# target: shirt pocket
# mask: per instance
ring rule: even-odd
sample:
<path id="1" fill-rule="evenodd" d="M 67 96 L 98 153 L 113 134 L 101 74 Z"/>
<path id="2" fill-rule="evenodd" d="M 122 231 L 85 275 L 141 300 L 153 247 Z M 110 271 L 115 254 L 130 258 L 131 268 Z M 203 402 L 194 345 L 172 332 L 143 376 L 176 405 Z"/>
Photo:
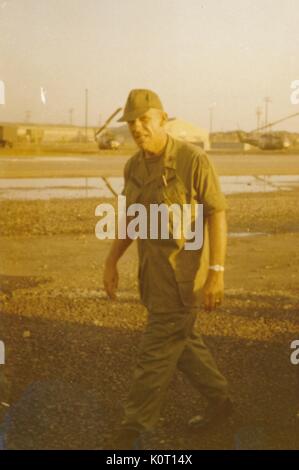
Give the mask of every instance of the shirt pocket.
<path id="1" fill-rule="evenodd" d="M 182 206 L 187 203 L 187 195 L 185 187 L 183 183 L 178 179 L 176 174 L 167 180 L 162 177 L 162 181 L 159 187 L 158 192 L 157 198 L 159 203 L 164 203 L 169 206 L 169 205 L 176 204 Z"/>

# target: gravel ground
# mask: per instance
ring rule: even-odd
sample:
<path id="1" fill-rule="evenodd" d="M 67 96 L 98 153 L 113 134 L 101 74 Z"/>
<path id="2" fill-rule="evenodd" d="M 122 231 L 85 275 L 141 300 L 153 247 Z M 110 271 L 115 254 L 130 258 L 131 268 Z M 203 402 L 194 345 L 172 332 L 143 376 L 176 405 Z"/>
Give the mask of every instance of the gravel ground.
<path id="1" fill-rule="evenodd" d="M 104 437 L 116 428 L 121 417 L 121 406 L 127 394 L 142 332 L 146 319 L 146 312 L 139 303 L 136 279 L 137 261 L 135 245 L 131 247 L 120 262 L 120 282 L 118 299 L 114 302 L 108 301 L 102 288 L 102 264 L 111 241 L 98 241 L 94 234 L 96 219 L 94 215 L 97 200 L 51 201 L 2 201 L 0 226 L 1 248 L 1 310 L 0 337 L 6 344 L 6 365 L 1 367 L 9 383 L 12 418 L 8 442 L 10 448 L 94 449 L 104 447 Z M 290 363 L 290 342 L 299 338 L 298 265 L 299 218 L 298 191 L 229 196 L 229 232 L 260 232 L 264 235 L 245 237 L 230 237 L 229 242 L 226 277 L 226 299 L 223 307 L 213 313 L 199 312 L 197 326 L 203 333 L 221 369 L 229 379 L 237 410 L 235 422 L 204 433 L 189 431 L 186 424 L 189 418 L 201 411 L 205 403 L 179 373 L 173 378 L 157 432 L 154 436 L 146 436 L 146 448 L 167 449 L 230 449 L 243 446 L 260 448 L 299 449 L 299 427 L 294 415 L 299 408 L 298 369 Z"/>

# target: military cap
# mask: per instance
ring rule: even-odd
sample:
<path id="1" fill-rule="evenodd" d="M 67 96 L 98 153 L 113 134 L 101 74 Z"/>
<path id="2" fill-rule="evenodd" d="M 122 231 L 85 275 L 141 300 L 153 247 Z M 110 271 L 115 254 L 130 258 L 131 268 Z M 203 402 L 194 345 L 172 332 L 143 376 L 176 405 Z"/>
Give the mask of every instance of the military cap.
<path id="1" fill-rule="evenodd" d="M 146 112 L 151 108 L 159 109 L 164 111 L 163 106 L 160 99 L 156 93 L 150 90 L 146 89 L 133 89 L 129 94 L 125 107 L 123 115 L 117 122 L 123 122 L 132 121 L 136 119 L 142 115 Z"/>

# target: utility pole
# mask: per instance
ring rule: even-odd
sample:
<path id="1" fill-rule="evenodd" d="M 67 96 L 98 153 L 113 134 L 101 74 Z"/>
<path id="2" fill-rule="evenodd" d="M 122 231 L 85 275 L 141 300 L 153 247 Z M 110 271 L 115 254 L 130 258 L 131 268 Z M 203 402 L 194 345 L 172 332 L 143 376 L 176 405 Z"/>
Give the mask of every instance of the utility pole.
<path id="1" fill-rule="evenodd" d="M 265 126 L 269 125 L 268 124 L 268 106 L 271 101 L 271 98 L 270 97 L 266 97 L 264 98 L 265 106 Z"/>
<path id="2" fill-rule="evenodd" d="M 87 143 L 88 139 L 88 89 L 85 89 L 85 140 Z"/>
<path id="3" fill-rule="evenodd" d="M 25 122 L 28 123 L 30 122 L 31 118 L 31 112 L 30 110 L 26 110 L 25 115 Z"/>
<path id="4" fill-rule="evenodd" d="M 209 119 L 210 123 L 209 126 L 210 138 L 211 140 L 211 135 L 213 131 L 213 122 L 214 124 L 213 119 L 214 119 L 213 112 L 214 107 L 215 109 L 216 104 L 214 103 L 209 106 Z"/>
<path id="5" fill-rule="evenodd" d="M 69 111 L 69 121 L 70 125 L 73 125 L 73 116 L 74 108 L 70 108 Z"/>
<path id="6" fill-rule="evenodd" d="M 4 81 L 0 80 L 0 105 L 5 105 L 5 85 Z"/>
<path id="7" fill-rule="evenodd" d="M 261 119 L 262 111 L 260 107 L 258 107 L 256 108 L 257 124 L 257 130 L 259 130 L 261 122 Z"/>

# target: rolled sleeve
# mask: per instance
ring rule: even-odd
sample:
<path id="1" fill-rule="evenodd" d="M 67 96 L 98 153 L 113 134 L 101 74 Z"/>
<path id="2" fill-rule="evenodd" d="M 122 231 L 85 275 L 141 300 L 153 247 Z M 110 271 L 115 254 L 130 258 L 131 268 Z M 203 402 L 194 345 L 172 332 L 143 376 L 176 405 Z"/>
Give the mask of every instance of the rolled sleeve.
<path id="1" fill-rule="evenodd" d="M 206 154 L 203 153 L 197 156 L 195 161 L 194 182 L 194 186 L 195 188 L 197 201 L 203 205 L 204 216 L 208 216 L 216 212 L 227 210 L 227 203 L 224 195 L 222 192 L 220 185 L 219 178 L 216 173 L 214 166 Z"/>
<path id="2" fill-rule="evenodd" d="M 124 184 L 123 188 L 121 192 L 121 195 L 125 196 L 127 193 L 127 187 L 129 176 L 129 174 L 130 160 L 128 160 L 125 165 L 124 170 L 123 176 L 124 178 Z"/>

